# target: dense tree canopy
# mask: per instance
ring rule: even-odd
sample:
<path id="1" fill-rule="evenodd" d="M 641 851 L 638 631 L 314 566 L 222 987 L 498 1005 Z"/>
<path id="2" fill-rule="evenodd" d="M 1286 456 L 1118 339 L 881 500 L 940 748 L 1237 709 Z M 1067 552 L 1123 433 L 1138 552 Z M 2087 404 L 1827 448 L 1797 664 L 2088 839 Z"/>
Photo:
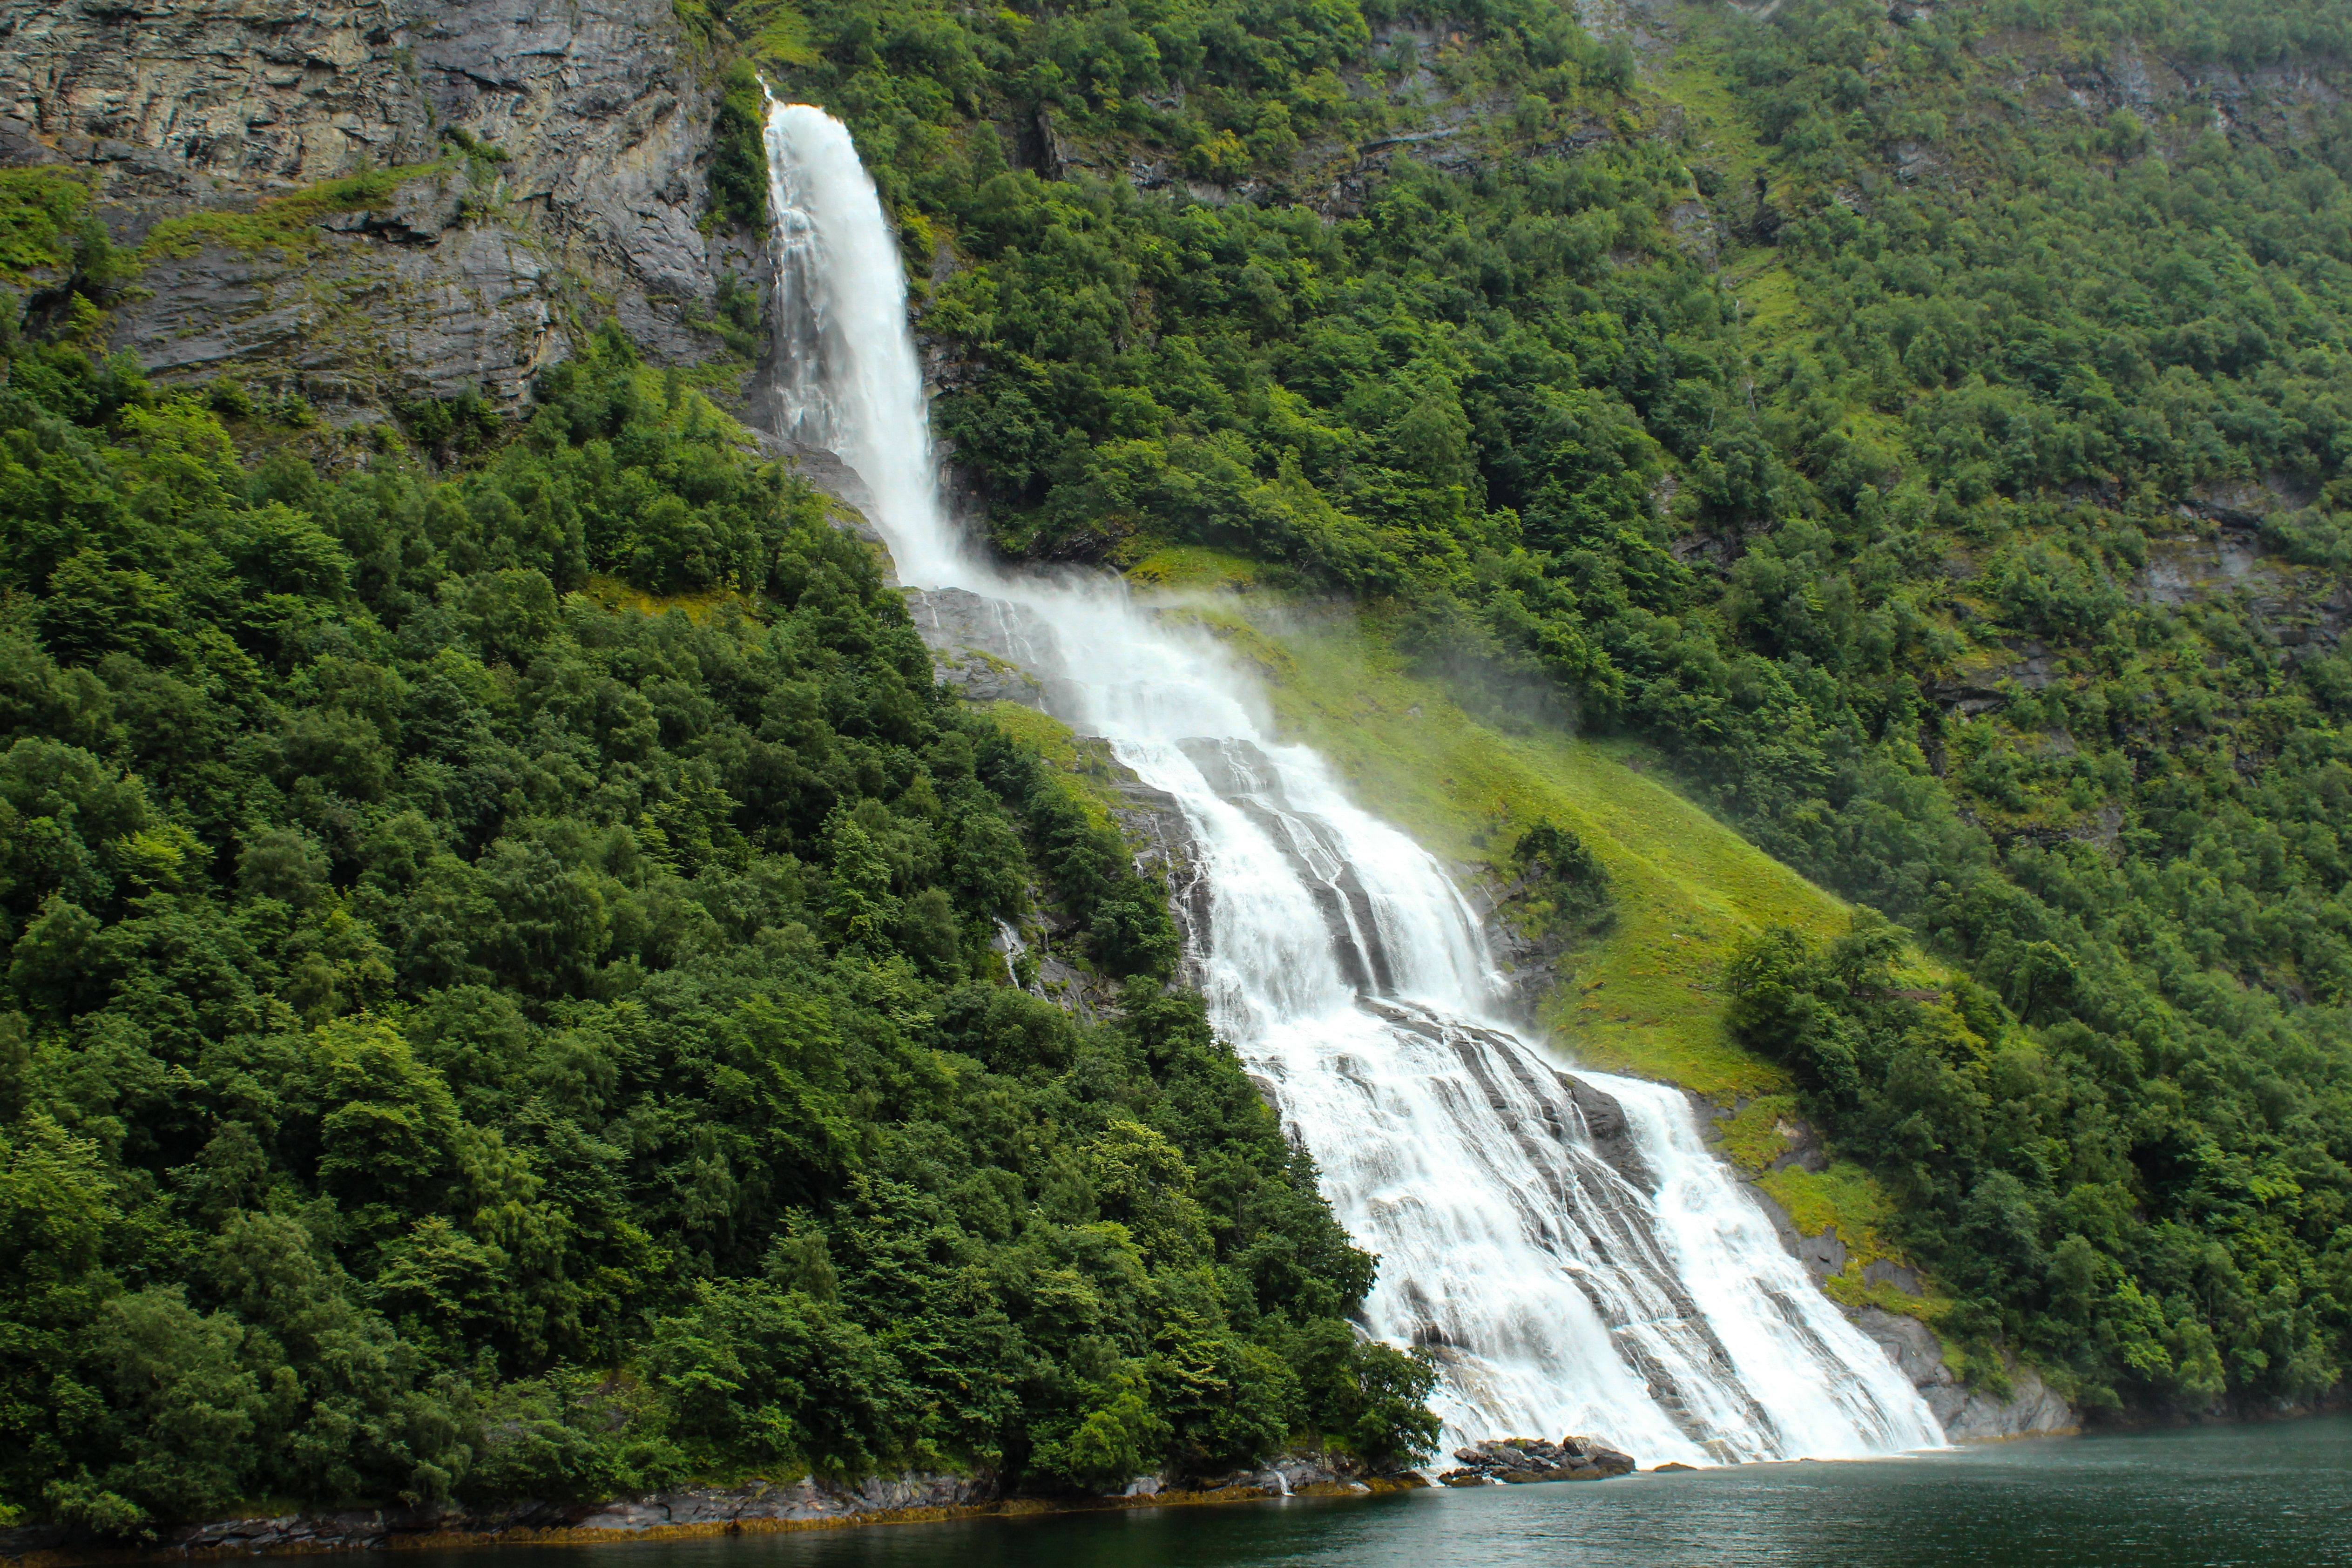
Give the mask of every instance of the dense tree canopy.
<path id="1" fill-rule="evenodd" d="M 1727 974 L 1738 1037 L 1790 1066 L 1812 1116 L 1899 1199 L 1898 1237 L 1951 1300 L 1947 1333 L 2024 1352 L 2089 1405 L 2158 1409 L 2317 1397 L 2352 1353 L 2352 667 L 2336 647 L 2352 547 L 2352 115 L 2335 100 L 2347 24 L 2319 0 L 2062 0 L 1669 7 L 1673 51 L 1590 38 L 1558 4 L 1469 0 L 1440 16 L 1348 0 L 1150 0 L 954 11 L 910 0 L 680 4 L 721 78 L 712 222 L 756 223 L 766 197 L 751 65 L 847 116 L 896 218 L 950 384 L 936 413 L 1010 552 L 1130 560 L 1166 542 L 1212 542 L 1363 599 L 1409 651 L 1505 723 L 1535 708 L 1651 741 L 1727 820 L 1865 909 L 1835 943 L 1768 931 Z M 691 1476 L 990 1466 L 1039 1486 L 1100 1487 L 1162 1464 L 1205 1473 L 1309 1435 L 1385 1458 L 1431 1442 L 1426 1363 L 1361 1342 L 1347 1320 L 1372 1279 L 1193 999 L 1169 991 L 1166 910 L 1083 784 L 940 691 L 899 604 L 819 497 L 752 457 L 691 374 L 649 370 L 614 331 L 543 376 L 520 430 L 473 400 L 404 405 L 372 443 L 320 428 L 289 389 L 154 384 L 95 348 L 126 272 L 70 180 L 0 172 L 0 275 L 49 278 L 0 350 L 0 1508 L 128 1531 L 257 1499 L 584 1497 Z M 1022 923 L 1125 991 L 1113 1019 L 1087 1023 L 1005 981 L 996 922 Z M 1559 931 L 1604 928 L 1611 893 L 1588 852 L 1560 834 L 1523 838 L 1515 866 Z M 1922 994 L 1898 920 L 1954 976 Z M 756 351 L 750 294 L 730 290 L 728 341 Z"/>
<path id="2" fill-rule="evenodd" d="M 1431 1372 L 1347 1322 L 1373 1278 L 1195 999 L 1161 988 L 1174 949 L 1163 900 L 1079 784 L 940 689 L 899 599 L 814 491 L 745 454 L 737 427 L 677 374 L 648 371 L 615 331 L 541 378 L 529 427 L 505 437 L 465 408 L 410 411 L 456 466 L 436 479 L 389 438 L 374 457 L 231 383 L 166 391 L 77 345 L 69 330 L 11 345 L 0 411 L 0 1509 L 126 1532 L 276 1497 L 318 1503 L 591 1496 L 691 1477 L 866 1473 L 887 1464 L 990 1468 L 1034 1487 L 1101 1487 L 1160 1467 L 1210 1473 L 1314 1435 L 1375 1459 L 1426 1448 Z M 1065 956 L 1129 987 L 1115 1024 L 1089 1024 L 1009 982 L 997 922 L 1057 930 Z M 91 300 L 107 298 L 104 241 L 47 227 Z"/>
<path id="3" fill-rule="evenodd" d="M 1973 979 L 1963 1003 L 1873 999 L 1880 935 L 1818 953 L 1777 939 L 1738 970 L 1744 1037 L 1806 1078 L 1815 1115 L 1904 1200 L 1904 1241 L 1958 1299 L 1948 1331 L 2023 1349 L 2090 1405 L 2310 1398 L 2337 1383 L 2352 1323 L 2351 868 L 2338 846 L 2352 783 L 2352 679 L 2337 651 L 2352 479 L 2352 123 L 2331 86 L 2347 44 L 2342 8 L 2314 3 L 1914 5 L 1787 0 L 1760 21 L 1727 5 L 1658 8 L 1675 46 L 1643 60 L 1586 37 L 1559 5 L 1480 0 L 1444 10 L 1132 3 L 973 14 L 857 1 L 812 5 L 786 79 L 849 117 L 925 276 L 943 243 L 961 264 L 924 300 L 923 324 L 962 357 L 940 414 L 1008 551 L 1132 559 L 1168 541 L 1217 543 L 1364 595 L 1423 658 L 1507 722 L 1539 691 L 1591 726 L 1649 737 L 1728 819 L 1811 875 L 1906 924 Z"/>

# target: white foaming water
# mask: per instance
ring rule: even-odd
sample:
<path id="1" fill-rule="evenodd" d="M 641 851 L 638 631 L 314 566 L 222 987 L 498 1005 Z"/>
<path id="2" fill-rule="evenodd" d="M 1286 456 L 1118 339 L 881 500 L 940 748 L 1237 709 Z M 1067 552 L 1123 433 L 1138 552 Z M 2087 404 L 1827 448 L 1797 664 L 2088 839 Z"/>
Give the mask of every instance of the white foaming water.
<path id="1" fill-rule="evenodd" d="M 845 129 L 814 107 L 772 104 L 768 127 L 777 290 L 775 413 L 784 435 L 838 454 L 871 490 L 873 521 L 910 588 L 977 594 L 993 641 L 1046 679 L 1057 715 L 1108 741 L 1118 759 L 1181 807 L 1207 886 L 1206 918 L 1188 921 L 1189 956 L 1219 1028 L 1277 1098 L 1286 1131 L 1313 1151 L 1337 1216 L 1381 1261 L 1365 1326 L 1390 1342 L 1428 1346 L 1445 1374 L 1434 1402 L 1452 1444 L 1498 1436 L 1596 1435 L 1650 1464 L 1871 1455 L 1940 1444 L 1942 1433 L 1907 1380 L 1813 1288 L 1752 1199 L 1708 1152 L 1687 1102 L 1671 1089 L 1561 1067 L 1495 1021 L 1503 997 L 1476 921 L 1437 862 L 1405 836 L 1351 804 L 1319 754 L 1276 740 L 1257 689 L 1210 640 L 1139 607 L 1114 580 L 1010 575 L 968 549 L 943 508 L 897 244 Z"/>

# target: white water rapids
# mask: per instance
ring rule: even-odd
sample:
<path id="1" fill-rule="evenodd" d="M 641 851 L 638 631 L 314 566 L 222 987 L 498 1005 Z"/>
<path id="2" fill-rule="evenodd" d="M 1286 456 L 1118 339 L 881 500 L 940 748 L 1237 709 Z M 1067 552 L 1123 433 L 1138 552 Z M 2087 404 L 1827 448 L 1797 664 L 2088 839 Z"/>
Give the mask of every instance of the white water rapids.
<path id="1" fill-rule="evenodd" d="M 1496 1023 L 1502 996 L 1477 921 L 1439 865 L 1407 837 L 1351 804 L 1320 755 L 1276 738 L 1257 689 L 1210 639 L 1157 617 L 1110 580 L 1015 576 L 967 548 L 943 506 L 898 245 L 845 127 L 814 107 L 777 104 L 767 123 L 776 266 L 774 416 L 783 436 L 837 455 L 863 481 L 902 581 L 993 623 L 1001 647 L 1045 678 L 1054 710 L 1180 805 L 1206 886 L 1186 934 L 1216 1026 L 1277 1098 L 1286 1131 L 1313 1152 L 1338 1218 L 1381 1263 L 1364 1321 L 1372 1334 L 1437 1355 L 1447 1446 L 1493 1436 L 1597 1436 L 1650 1465 L 1878 1454 L 1940 1444 L 1940 1431 L 1908 1380 L 1812 1286 L 1754 1201 L 1709 1153 L 1682 1095 L 1654 1084 L 1563 1068 Z"/>

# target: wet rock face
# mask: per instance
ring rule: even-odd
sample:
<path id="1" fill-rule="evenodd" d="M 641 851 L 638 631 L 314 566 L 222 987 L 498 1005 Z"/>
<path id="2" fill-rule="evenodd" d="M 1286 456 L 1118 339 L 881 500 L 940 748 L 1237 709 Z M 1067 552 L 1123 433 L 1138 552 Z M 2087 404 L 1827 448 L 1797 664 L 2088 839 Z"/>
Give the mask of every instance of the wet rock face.
<path id="1" fill-rule="evenodd" d="M 1621 1104 L 1612 1096 L 1565 1072 L 1558 1076 L 1584 1118 L 1587 1131 L 1597 1152 L 1639 1190 L 1656 1193 L 1659 1183 L 1641 1156 Z"/>
<path id="2" fill-rule="evenodd" d="M 1631 1473 L 1637 1468 L 1633 1458 L 1591 1438 L 1569 1435 L 1556 1444 L 1542 1439 L 1515 1438 L 1491 1440 L 1454 1451 L 1459 1467 L 1439 1476 L 1440 1484 L 1453 1487 L 1548 1481 L 1606 1479 Z"/>
<path id="3" fill-rule="evenodd" d="M 910 618 L 931 653 L 939 679 L 970 701 L 1010 701 L 1069 718 L 1076 712 L 1068 685 L 1058 673 L 1066 653 L 1053 626 L 1029 607 L 959 588 L 903 590 Z M 1181 980 L 1199 984 L 1211 935 L 1210 891 L 1190 824 L 1174 796 L 1144 784 L 1110 756 L 1106 742 L 1081 735 L 1080 751 L 1100 747 L 1097 777 L 1107 780 L 1118 801 L 1109 810 L 1134 853 L 1135 869 L 1166 887 L 1182 944 Z M 1047 954 L 1041 955 L 1041 979 L 1063 982 L 1067 994 L 1084 995 L 1084 977 Z M 1081 1000 L 1082 1011 L 1095 1004 Z"/>
<path id="4" fill-rule="evenodd" d="M 0 163 L 67 164 L 95 177 L 100 210 L 121 244 L 141 243 L 159 222 L 202 211 L 247 212 L 264 199 L 361 172 L 431 163 L 449 153 L 446 127 L 504 152 L 504 162 L 457 159 L 447 170 L 404 184 L 375 209 L 336 214 L 304 234 L 305 256 L 215 242 L 155 266 L 141 282 L 152 295 L 118 312 L 115 341 L 160 375 L 236 373 L 356 409 L 475 390 L 509 404 L 525 397 L 535 371 L 568 352 L 570 322 L 593 323 L 609 309 L 657 362 L 709 360 L 721 345 L 686 322 L 708 312 L 722 274 L 760 275 L 760 237 L 699 233 L 712 93 L 680 66 L 682 38 L 669 0 L 250 0 L 235 6 L 134 0 L 0 0 Z"/>
<path id="5" fill-rule="evenodd" d="M 1991 1441 L 2073 1432 L 2079 1428 L 2079 1415 L 2028 1366 L 2009 1368 L 2014 1393 L 2006 1401 L 1960 1384 L 1944 1360 L 1941 1347 L 1927 1326 L 1917 1320 L 1866 1306 L 1855 1317 L 1856 1326 L 1880 1346 L 1912 1382 L 1953 1442 Z"/>
<path id="6" fill-rule="evenodd" d="M 934 657 L 940 680 L 969 700 L 980 702 L 1004 700 L 1048 710 L 1051 677 L 1038 673 L 1055 667 L 1060 658 L 1053 629 L 1039 616 L 1022 606 L 958 588 L 906 591 L 910 618 Z"/>
<path id="7" fill-rule="evenodd" d="M 1134 864 L 1139 874 L 1158 879 L 1167 889 L 1181 947 L 1179 980 L 1195 988 L 1203 984 L 1213 933 L 1212 892 L 1191 825 L 1175 796 L 1129 777 L 1115 784 L 1120 803 L 1110 813 L 1136 850 Z M 1261 1099 L 1269 1095 L 1272 1087 L 1260 1079 Z"/>
<path id="8" fill-rule="evenodd" d="M 874 509 L 872 495 L 861 477 L 836 455 L 828 450 L 772 434 L 755 422 L 749 426 L 766 456 L 787 466 L 816 489 L 835 499 L 858 516 L 853 529 L 863 540 L 887 552 L 887 542 L 865 515 Z M 749 412 L 754 420 L 767 416 L 756 405 Z M 886 573 L 886 580 L 896 582 L 896 568 L 893 563 Z"/>

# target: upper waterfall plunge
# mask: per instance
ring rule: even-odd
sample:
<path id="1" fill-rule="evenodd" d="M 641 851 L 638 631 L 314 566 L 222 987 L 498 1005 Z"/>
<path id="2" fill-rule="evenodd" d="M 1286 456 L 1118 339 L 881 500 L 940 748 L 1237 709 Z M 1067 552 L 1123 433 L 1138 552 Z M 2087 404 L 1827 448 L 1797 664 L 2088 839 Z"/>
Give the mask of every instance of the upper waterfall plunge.
<path id="1" fill-rule="evenodd" d="M 1492 1436 L 1591 1434 L 1654 1463 L 1867 1455 L 1939 1444 L 1942 1434 L 1908 1381 L 1816 1290 L 1747 1193 L 1709 1153 L 1683 1097 L 1660 1086 L 1562 1068 L 1496 1022 L 1497 984 L 1477 923 L 1436 861 L 1405 836 L 1351 804 L 1321 756 L 1276 739 L 1257 689 L 1211 641 L 1136 606 L 1115 581 L 1013 575 L 965 547 L 943 507 L 898 246 L 845 128 L 814 107 L 773 104 L 767 129 L 776 274 L 774 416 L 785 435 L 838 455 L 863 480 L 903 582 L 923 589 L 965 589 L 995 604 L 1008 644 L 1046 681 L 1055 710 L 1181 806 L 1209 893 L 1187 936 L 1216 1025 L 1278 1097 L 1286 1129 L 1313 1152 L 1338 1218 L 1382 1262 L 1365 1320 L 1381 1338 L 1430 1348 L 1445 1373 L 1434 1403 L 1451 1443 Z"/>

